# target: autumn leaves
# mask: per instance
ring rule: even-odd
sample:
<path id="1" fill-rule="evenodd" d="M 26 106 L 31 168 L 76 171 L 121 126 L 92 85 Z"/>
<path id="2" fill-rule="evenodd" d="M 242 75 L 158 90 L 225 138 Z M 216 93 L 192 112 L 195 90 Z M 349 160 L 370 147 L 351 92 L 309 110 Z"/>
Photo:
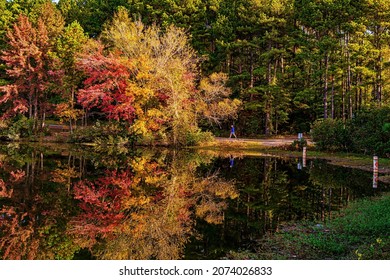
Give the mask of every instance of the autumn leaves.
<path id="1" fill-rule="evenodd" d="M 202 79 L 198 72 L 199 61 L 195 52 L 189 44 L 187 35 L 182 29 L 171 26 L 164 31 L 155 25 L 146 26 L 140 21 L 132 21 L 125 9 L 120 9 L 109 26 L 103 31 L 102 40 L 110 50 L 104 57 L 103 46 L 98 47 L 101 52 L 98 56 L 92 51 L 79 62 L 89 77 L 83 82 L 87 87 L 79 92 L 79 100 L 81 104 L 88 106 L 97 106 L 107 113 L 109 118 L 132 123 L 129 127 L 130 131 L 145 138 L 163 141 L 176 145 L 187 145 L 188 134 L 199 133 L 198 121 L 204 119 L 218 123 L 221 119 L 235 116 L 241 102 L 229 99 L 230 91 L 226 86 L 227 76 L 223 74 L 213 74 L 209 77 Z"/>
<path id="2" fill-rule="evenodd" d="M 230 90 L 226 87 L 227 75 L 216 73 L 208 77 L 201 77 L 199 69 L 199 60 L 194 49 L 190 46 L 188 36 L 184 30 L 171 26 L 162 31 L 157 25 L 146 26 L 140 21 L 131 20 L 126 9 L 119 9 L 110 24 L 106 24 L 99 39 L 87 39 L 79 26 L 73 26 L 75 32 L 69 33 L 69 26 L 54 43 L 47 36 L 47 27 L 40 19 L 34 27 L 26 16 L 21 16 L 8 36 L 8 49 L 2 53 L 2 58 L 6 63 L 8 76 L 12 78 L 8 85 L 0 87 L 1 94 L 0 105 L 3 109 L 2 119 L 8 119 L 19 114 L 28 114 L 29 119 L 33 119 L 35 132 L 42 128 L 46 117 L 58 118 L 69 123 L 72 132 L 75 124 L 86 124 L 80 120 L 86 117 L 88 112 L 98 112 L 106 121 L 115 121 L 126 127 L 129 134 L 136 135 L 141 139 L 148 139 L 166 144 L 187 145 L 192 134 L 202 134 L 197 124 L 202 120 L 219 124 L 224 119 L 234 117 L 242 102 L 230 98 Z"/>

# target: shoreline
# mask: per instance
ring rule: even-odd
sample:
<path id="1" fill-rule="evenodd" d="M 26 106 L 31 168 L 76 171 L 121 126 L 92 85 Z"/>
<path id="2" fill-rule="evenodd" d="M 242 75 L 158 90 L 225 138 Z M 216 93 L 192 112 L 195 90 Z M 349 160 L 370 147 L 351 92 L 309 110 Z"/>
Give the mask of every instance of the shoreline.
<path id="1" fill-rule="evenodd" d="M 215 137 L 213 142 L 206 143 L 200 146 L 182 147 L 183 149 L 187 149 L 205 152 L 215 153 L 221 156 L 226 156 L 230 154 L 235 154 L 239 156 L 249 156 L 262 157 L 267 156 L 287 158 L 300 158 L 303 156 L 302 151 L 293 148 L 291 145 L 297 138 L 290 135 L 288 136 L 280 136 L 256 139 L 242 138 L 232 139 L 219 137 Z M 323 152 L 315 150 L 314 143 L 309 139 L 307 139 L 307 148 L 306 159 L 323 159 L 334 165 L 358 169 L 369 172 L 373 172 L 372 156 L 361 154 L 337 152 Z M 21 139 L 20 141 L 0 141 L 0 145 L 17 144 L 57 148 L 61 146 L 66 146 L 93 147 L 97 144 L 89 143 L 71 143 L 63 141 L 49 141 L 53 139 L 44 138 L 37 141 L 30 141 Z M 390 183 L 390 158 L 379 158 L 379 168 L 378 172 L 383 175 L 379 179 L 384 181 Z M 174 147 L 154 145 L 150 146 L 139 145 L 135 144 L 134 148 L 151 148 L 174 149 Z M 113 147 L 116 145 L 107 145 L 107 147 Z"/>

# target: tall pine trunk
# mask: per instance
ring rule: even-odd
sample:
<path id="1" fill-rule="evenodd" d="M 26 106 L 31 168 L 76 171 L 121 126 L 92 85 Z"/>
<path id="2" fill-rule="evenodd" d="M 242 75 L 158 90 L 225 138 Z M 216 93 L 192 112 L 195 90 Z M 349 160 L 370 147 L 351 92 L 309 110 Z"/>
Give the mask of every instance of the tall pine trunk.
<path id="1" fill-rule="evenodd" d="M 254 85 L 254 70 L 253 53 L 252 48 L 250 48 L 250 81 L 249 88 L 252 89 L 253 89 Z M 253 93 L 251 90 L 250 97 L 250 101 L 254 100 L 253 99 Z"/>
<path id="2" fill-rule="evenodd" d="M 332 80 L 331 95 L 331 118 L 334 119 L 335 119 L 335 111 L 334 96 L 334 77 L 332 74 Z"/>
<path id="3" fill-rule="evenodd" d="M 264 133 L 265 135 L 269 135 L 270 133 L 270 124 L 271 120 L 270 107 L 270 97 L 271 93 L 270 88 L 272 80 L 271 73 L 271 61 L 268 61 L 267 72 L 267 81 L 268 87 L 265 100 L 265 116 Z"/>
<path id="4" fill-rule="evenodd" d="M 325 68 L 324 87 L 323 101 L 324 113 L 324 119 L 327 119 L 328 117 L 328 78 L 329 60 L 329 56 L 328 52 L 326 52 L 325 57 Z"/>

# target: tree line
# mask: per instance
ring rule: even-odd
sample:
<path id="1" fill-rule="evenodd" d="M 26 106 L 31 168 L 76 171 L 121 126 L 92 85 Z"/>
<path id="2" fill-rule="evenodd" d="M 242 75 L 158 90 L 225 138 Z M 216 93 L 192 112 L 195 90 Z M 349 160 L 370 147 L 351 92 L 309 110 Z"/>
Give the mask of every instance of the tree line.
<path id="1" fill-rule="evenodd" d="M 255 136 L 308 131 L 317 119 L 339 119 L 343 122 L 353 119 L 359 112 L 386 107 L 388 103 L 390 1 L 386 0 L 205 0 L 165 0 L 159 1 L 125 0 L 61 0 L 57 3 L 35 0 L 1 1 L 0 5 L 0 45 L 2 50 L 1 109 L 4 118 L 20 112 L 36 122 L 33 128 L 38 128 L 47 115 L 54 115 L 67 121 L 71 126 L 81 121 L 87 122 L 93 113 L 103 114 L 105 118 L 131 123 L 128 130 L 151 139 L 164 139 L 169 142 L 184 143 L 200 133 L 200 129 L 218 132 L 234 121 L 240 135 Z M 28 54 L 28 59 L 21 61 L 22 54 Z"/>

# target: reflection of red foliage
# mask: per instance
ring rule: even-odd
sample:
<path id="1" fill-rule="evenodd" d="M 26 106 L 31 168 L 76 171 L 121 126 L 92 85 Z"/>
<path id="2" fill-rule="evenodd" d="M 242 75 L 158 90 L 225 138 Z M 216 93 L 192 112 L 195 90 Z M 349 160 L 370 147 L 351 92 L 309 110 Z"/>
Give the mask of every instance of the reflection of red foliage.
<path id="1" fill-rule="evenodd" d="M 21 181 L 25 176 L 25 172 L 21 170 L 17 170 L 16 172 L 11 171 L 10 173 L 11 177 L 11 181 L 15 183 Z"/>
<path id="2" fill-rule="evenodd" d="M 4 235 L 0 240 L 0 251 L 2 251 L 2 258 L 14 260 L 23 259 L 35 259 L 38 253 L 39 239 L 34 236 L 35 232 L 34 227 L 35 222 L 34 215 L 30 214 L 27 212 L 21 211 L 12 206 L 2 207 L 0 214 L 0 231 L 4 233 Z"/>
<path id="3" fill-rule="evenodd" d="M 116 231 L 118 227 L 121 223 L 124 217 L 122 210 L 122 203 L 124 198 L 130 196 L 130 189 L 132 181 L 132 174 L 128 171 L 108 171 L 105 177 L 97 179 L 94 183 L 87 180 L 80 181 L 74 185 L 74 198 L 80 201 L 79 205 L 82 212 L 70 222 L 71 229 L 71 233 L 78 235 L 84 235 L 94 240 L 99 237 L 107 237 L 108 234 Z"/>
<path id="4" fill-rule="evenodd" d="M 177 217 L 177 221 L 181 222 L 182 224 L 186 224 L 191 222 L 192 221 L 191 216 L 192 212 L 190 210 L 190 205 L 183 205 L 183 207 L 179 209 L 179 211 Z"/>
<path id="5" fill-rule="evenodd" d="M 12 185 L 16 183 L 18 183 L 23 180 L 25 176 L 25 172 L 21 170 L 16 170 L 15 172 L 13 171 L 10 172 L 10 178 L 8 181 L 7 179 L 7 185 L 6 183 L 1 179 L 0 180 L 0 197 L 11 198 L 13 194 L 13 190 Z M 8 183 L 8 189 L 7 186 Z"/>
<path id="6" fill-rule="evenodd" d="M 2 197 L 11 198 L 13 193 L 13 189 L 7 190 L 7 187 L 5 183 L 1 178 L 0 180 L 0 197 Z"/>

